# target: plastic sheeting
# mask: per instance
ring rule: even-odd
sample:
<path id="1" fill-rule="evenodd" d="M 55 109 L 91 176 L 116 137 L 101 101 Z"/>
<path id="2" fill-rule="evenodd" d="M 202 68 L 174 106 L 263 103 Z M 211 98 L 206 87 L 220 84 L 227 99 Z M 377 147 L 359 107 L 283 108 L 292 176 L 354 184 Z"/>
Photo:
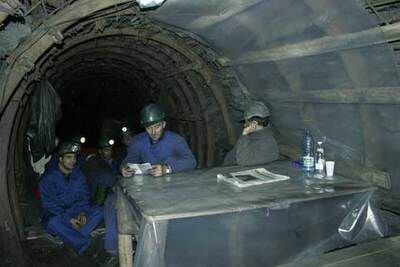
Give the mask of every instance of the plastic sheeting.
<path id="1" fill-rule="evenodd" d="M 37 84 L 32 98 L 31 109 L 31 115 L 27 135 L 29 139 L 30 152 L 33 158 L 33 163 L 40 159 L 44 155 L 51 155 L 56 145 L 55 124 L 61 117 L 61 101 L 57 93 L 50 83 L 46 80 L 43 80 Z"/>
<path id="2" fill-rule="evenodd" d="M 168 0 L 152 15 L 155 19 L 187 30 L 199 36 L 224 58 L 228 59 L 245 89 L 240 92 L 231 92 L 236 96 L 232 105 L 239 109 L 243 107 L 243 97 L 236 97 L 250 93 L 251 98 L 264 101 L 272 108 L 272 122 L 275 127 L 278 142 L 293 146 L 299 146 L 304 128 L 310 128 L 316 138 L 327 136 L 326 150 L 329 156 L 339 161 L 344 161 L 388 171 L 393 179 L 392 183 L 395 190 L 400 190 L 399 168 L 397 162 L 400 152 L 400 146 L 392 146 L 400 141 L 400 129 L 396 118 L 400 111 L 399 105 L 365 100 L 370 98 L 366 95 L 353 101 L 343 101 L 347 96 L 324 101 L 318 98 L 325 92 L 339 93 L 343 90 L 369 89 L 372 91 L 390 88 L 395 91 L 399 88 L 400 80 L 397 72 L 392 49 L 380 31 L 371 31 L 362 38 L 351 39 L 348 34 L 355 34 L 377 28 L 378 22 L 355 0 L 278 0 L 252 0 L 202 1 Z M 319 40 L 321 46 L 302 45 L 303 42 Z M 345 44 L 325 49 L 338 40 L 346 40 Z M 244 63 L 247 54 L 257 61 Z M 315 96 L 311 101 L 307 96 L 309 95 Z M 355 40 L 364 42 L 355 44 Z M 263 52 L 255 56 L 257 52 Z"/>
<path id="3" fill-rule="evenodd" d="M 244 170 L 243 166 L 201 170 L 158 178 L 147 176 L 137 176 L 121 180 L 118 204 L 119 213 L 135 213 L 131 216 L 139 226 L 138 243 L 134 262 L 135 266 L 147 266 L 151 267 L 172 266 L 273 266 L 316 256 L 325 251 L 384 236 L 387 231 L 378 210 L 374 208 L 372 197 L 375 188 L 367 184 L 337 176 L 331 181 L 305 178 L 299 170 L 292 167 L 289 162 L 277 162 L 264 167 L 273 172 L 291 176 L 290 180 L 241 189 L 217 181 L 216 174 Z M 136 231 L 128 231 L 133 228 L 120 226 L 120 233 L 137 235 Z"/>

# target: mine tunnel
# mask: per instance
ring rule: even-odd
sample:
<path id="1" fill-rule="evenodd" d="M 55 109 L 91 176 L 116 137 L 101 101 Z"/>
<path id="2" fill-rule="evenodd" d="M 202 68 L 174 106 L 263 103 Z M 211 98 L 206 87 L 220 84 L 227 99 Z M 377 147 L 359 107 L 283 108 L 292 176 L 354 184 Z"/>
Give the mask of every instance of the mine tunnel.
<path id="1" fill-rule="evenodd" d="M 166 111 L 168 128 L 184 137 L 196 158 L 199 170 L 220 167 L 226 154 L 234 145 L 242 130 L 242 112 L 251 100 L 263 101 L 271 111 L 271 126 L 279 146 L 280 160 L 295 161 L 300 157 L 304 129 L 310 129 L 315 139 L 324 140 L 327 158 L 336 161 L 335 172 L 354 180 L 369 183 L 375 188 L 374 200 L 390 229 L 380 237 L 395 236 L 400 227 L 399 212 L 400 171 L 398 161 L 400 151 L 399 96 L 399 77 L 400 3 L 394 0 L 336 1 L 320 0 L 184 1 L 178 0 L 130 1 L 118 0 L 96 1 L 83 0 L 69 1 L 20 1 L 10 0 L 0 4 L 0 91 L 0 250 L 4 266 L 30 266 L 30 243 L 26 216 L 32 206 L 39 210 L 39 201 L 28 197 L 29 161 L 25 156 L 27 133 L 32 114 L 35 110 L 33 99 L 43 81 L 51 85 L 60 101 L 61 115 L 54 127 L 55 134 L 62 139 L 78 133 L 86 134 L 90 146 L 95 146 L 96 139 L 104 132 L 117 136 L 122 121 L 128 123 L 136 134 L 144 130 L 140 126 L 140 111 L 148 103 L 159 103 Z"/>

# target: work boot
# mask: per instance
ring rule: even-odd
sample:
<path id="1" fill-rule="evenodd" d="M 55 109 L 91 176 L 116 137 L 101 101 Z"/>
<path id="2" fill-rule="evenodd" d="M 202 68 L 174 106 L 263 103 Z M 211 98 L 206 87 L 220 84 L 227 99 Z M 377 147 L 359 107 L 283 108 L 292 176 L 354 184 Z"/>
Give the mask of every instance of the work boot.
<path id="1" fill-rule="evenodd" d="M 108 256 L 105 261 L 101 266 L 102 267 L 118 267 L 119 265 L 119 260 L 118 255 L 110 254 L 108 254 Z"/>

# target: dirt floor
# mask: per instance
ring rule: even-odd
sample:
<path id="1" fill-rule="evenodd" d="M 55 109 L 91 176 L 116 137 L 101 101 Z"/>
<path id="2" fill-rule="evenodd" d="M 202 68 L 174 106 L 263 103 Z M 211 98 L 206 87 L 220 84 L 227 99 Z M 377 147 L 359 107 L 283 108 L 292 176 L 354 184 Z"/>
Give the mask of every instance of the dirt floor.
<path id="1" fill-rule="evenodd" d="M 27 241 L 24 245 L 26 249 L 24 250 L 28 253 L 29 262 L 28 266 L 37 267 L 79 267 L 83 266 L 87 267 L 96 266 L 113 267 L 118 266 L 118 258 L 112 256 L 104 251 L 103 247 L 104 243 L 104 235 L 100 235 L 93 238 L 93 244 L 85 254 L 81 256 L 79 256 L 69 247 L 63 244 L 56 244 L 43 237 L 33 240 Z"/>

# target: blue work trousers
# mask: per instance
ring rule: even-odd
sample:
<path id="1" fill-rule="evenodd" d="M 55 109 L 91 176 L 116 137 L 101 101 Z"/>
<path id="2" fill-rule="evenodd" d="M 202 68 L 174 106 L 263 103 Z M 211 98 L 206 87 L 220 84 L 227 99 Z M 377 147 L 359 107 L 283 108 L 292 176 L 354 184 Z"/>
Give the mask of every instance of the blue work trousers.
<path id="1" fill-rule="evenodd" d="M 104 205 L 104 212 L 106 232 L 105 233 L 105 243 L 104 247 L 106 251 L 110 253 L 115 254 L 118 252 L 118 227 L 117 222 L 116 199 L 116 193 L 112 192 L 111 191 L 108 195 Z"/>
<path id="2" fill-rule="evenodd" d="M 50 218 L 46 228 L 47 232 L 53 235 L 57 236 L 64 242 L 72 247 L 79 255 L 83 254 L 85 250 L 89 247 L 91 239 L 90 236 L 91 232 L 100 224 L 103 219 L 103 209 L 97 206 L 93 206 L 87 214 L 86 212 L 87 222 L 83 227 L 78 230 L 74 229 L 72 225 L 69 220 L 62 216 L 55 216 Z"/>

